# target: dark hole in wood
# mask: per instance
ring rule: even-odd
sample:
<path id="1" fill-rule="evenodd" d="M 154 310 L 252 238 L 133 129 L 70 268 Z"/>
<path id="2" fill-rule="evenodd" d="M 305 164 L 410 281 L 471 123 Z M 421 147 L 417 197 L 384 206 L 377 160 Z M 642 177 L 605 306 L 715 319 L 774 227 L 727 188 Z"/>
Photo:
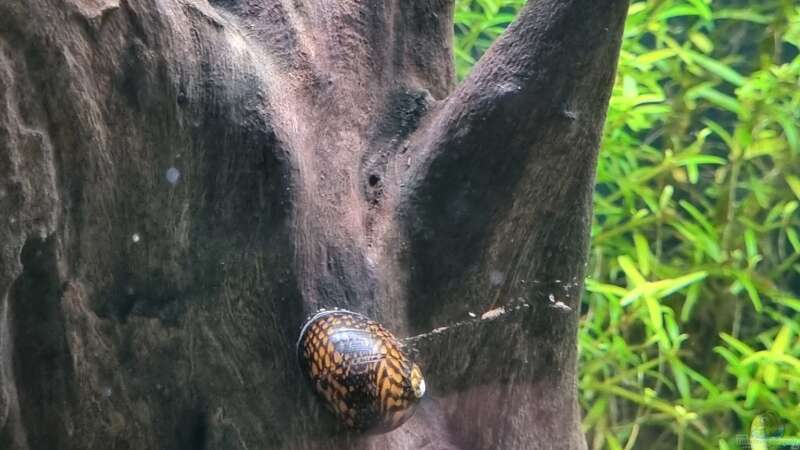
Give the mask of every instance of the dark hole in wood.
<path id="1" fill-rule="evenodd" d="M 370 187 L 374 187 L 377 186 L 380 181 L 380 177 L 377 175 L 373 175 L 370 175 L 368 181 Z"/>

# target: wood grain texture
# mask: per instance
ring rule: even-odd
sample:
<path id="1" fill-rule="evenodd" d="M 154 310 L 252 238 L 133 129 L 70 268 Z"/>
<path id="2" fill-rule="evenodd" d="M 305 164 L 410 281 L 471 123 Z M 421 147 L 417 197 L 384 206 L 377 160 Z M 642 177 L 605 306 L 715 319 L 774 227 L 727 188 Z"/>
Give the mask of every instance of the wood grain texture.
<path id="1" fill-rule="evenodd" d="M 446 0 L 389 0 L 381 3 L 344 0 L 0 0 L 0 448 L 17 450 L 140 449 L 510 449 L 585 448 L 576 398 L 576 326 L 588 241 L 596 153 L 616 62 L 628 0 L 533 0 L 465 81 L 456 87 L 451 57 L 453 4 Z M 395 432 L 373 437 L 339 432 L 302 380 L 293 348 L 304 317 L 321 306 L 346 308 L 376 319 L 400 337 L 432 330 L 494 308 L 528 304 L 515 313 L 429 337 L 417 349 L 429 391 L 414 417 Z M 572 309 L 552 308 L 553 297 Z"/>

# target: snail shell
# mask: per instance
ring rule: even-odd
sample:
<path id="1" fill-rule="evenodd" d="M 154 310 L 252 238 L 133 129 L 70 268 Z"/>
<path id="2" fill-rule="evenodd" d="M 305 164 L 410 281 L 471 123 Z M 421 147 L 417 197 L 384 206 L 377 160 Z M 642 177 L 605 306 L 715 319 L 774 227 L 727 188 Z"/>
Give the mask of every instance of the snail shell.
<path id="1" fill-rule="evenodd" d="M 375 432 L 386 432 L 397 428 L 412 416 L 417 404 L 425 392 L 425 383 L 419 367 L 408 359 L 397 339 L 381 325 L 360 314 L 344 310 L 319 311 L 307 321 L 301 331 L 297 349 L 301 368 L 311 382 L 313 388 L 329 409 L 350 429 Z"/>

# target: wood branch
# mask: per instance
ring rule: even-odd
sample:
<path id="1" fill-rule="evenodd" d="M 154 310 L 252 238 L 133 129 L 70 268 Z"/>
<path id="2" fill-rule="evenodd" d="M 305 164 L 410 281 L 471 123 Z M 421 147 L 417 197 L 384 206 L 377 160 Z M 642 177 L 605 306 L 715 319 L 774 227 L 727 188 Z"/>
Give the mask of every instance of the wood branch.
<path id="1" fill-rule="evenodd" d="M 428 299 L 461 284 L 470 264 L 491 256 L 493 266 L 480 269 L 513 274 L 515 265 L 530 268 L 518 279 L 547 280 L 581 278 L 581 271 L 563 270 L 565 262 L 583 259 L 587 244 L 590 203 L 597 151 L 613 80 L 628 0 L 540 0 L 528 2 L 515 22 L 481 59 L 471 74 L 444 102 L 436 107 L 410 141 L 415 150 L 408 169 L 397 167 L 407 196 L 407 225 L 413 238 L 418 269 L 416 316 L 423 320 L 425 328 L 437 325 L 423 318 L 434 318 L 446 305 Z M 496 302 L 491 296 L 478 305 L 463 305 L 453 312 L 463 313 L 465 308 L 486 309 Z M 494 291 L 488 280 L 474 288 L 478 292 Z M 498 238 L 508 241 L 514 250 L 498 242 L 493 251 L 486 251 Z"/>
<path id="2" fill-rule="evenodd" d="M 451 431 L 476 447 L 547 448 L 546 442 L 557 442 L 565 448 L 580 448 L 586 445 L 564 430 L 580 426 L 580 415 L 574 390 L 568 387 L 576 372 L 576 330 L 588 245 L 595 166 L 602 126 L 613 80 L 628 1 L 541 1 L 529 2 L 517 20 L 479 62 L 471 75 L 444 102 L 433 107 L 409 142 L 408 161 L 397 161 L 392 168 L 399 181 L 400 211 L 410 245 L 408 258 L 410 267 L 408 309 L 412 332 L 422 332 L 500 307 L 507 309 L 520 302 L 531 306 L 507 318 L 500 327 L 494 322 L 434 337 L 423 343 L 421 353 L 435 355 L 430 371 L 447 374 L 448 383 L 438 385 L 440 398 L 448 398 L 461 414 L 449 415 Z M 538 443 L 517 439 L 529 417 L 534 417 Z M 487 363 L 495 352 L 503 353 L 506 365 Z M 444 356 L 430 351 L 441 346 L 454 350 Z M 492 444 L 486 434 L 504 437 Z M 471 431 L 476 419 L 481 431 Z M 425 343 L 439 342 L 426 350 Z"/>

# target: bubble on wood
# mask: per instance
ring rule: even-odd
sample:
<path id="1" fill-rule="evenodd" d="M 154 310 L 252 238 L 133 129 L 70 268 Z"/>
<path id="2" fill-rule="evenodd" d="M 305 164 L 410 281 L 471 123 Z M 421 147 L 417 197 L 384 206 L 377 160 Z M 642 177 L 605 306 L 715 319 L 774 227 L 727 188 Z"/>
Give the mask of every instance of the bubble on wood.
<path id="1" fill-rule="evenodd" d="M 177 168 L 173 167 L 170 167 L 166 172 L 165 177 L 166 175 L 166 179 L 170 184 L 175 185 L 177 184 L 180 178 L 180 172 Z"/>

